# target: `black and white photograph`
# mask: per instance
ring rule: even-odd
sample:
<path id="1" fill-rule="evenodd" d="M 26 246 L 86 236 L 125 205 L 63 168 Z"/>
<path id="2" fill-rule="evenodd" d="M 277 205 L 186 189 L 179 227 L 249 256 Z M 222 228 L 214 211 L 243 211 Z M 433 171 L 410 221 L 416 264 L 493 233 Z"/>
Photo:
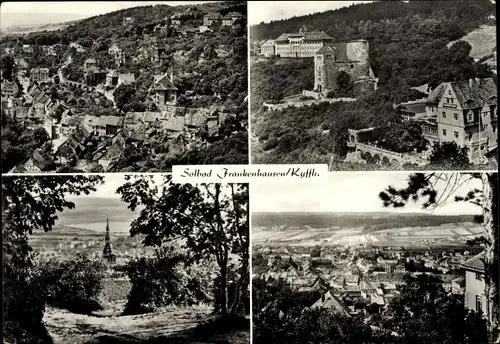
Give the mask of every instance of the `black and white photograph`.
<path id="1" fill-rule="evenodd" d="M 170 172 L 173 165 L 220 164 L 248 164 L 248 80 L 247 7 L 245 1 L 220 2 L 212 1 L 149 1 L 31 2 L 14 1 L 2 3 L 0 42 L 2 127 L 2 173 L 75 172 Z"/>
<path id="2" fill-rule="evenodd" d="M 498 173 L 427 172 L 423 173 L 389 172 L 383 173 L 339 173 L 330 173 L 327 183 L 312 183 L 306 188 L 299 184 L 260 184 L 251 186 L 252 289 L 253 344 L 317 343 L 388 344 L 432 343 L 477 344 L 497 343 L 500 339 L 499 284 Z"/>
<path id="3" fill-rule="evenodd" d="M 250 74 L 251 162 L 255 164 L 317 163 L 328 164 L 331 171 L 374 170 L 496 170 L 498 134 L 497 117 L 496 5 L 494 0 L 404 1 L 249 1 Z"/>
<path id="4" fill-rule="evenodd" d="M 75 344 L 120 343 L 176 343 L 216 343 L 237 344 L 250 343 L 250 273 L 248 209 L 248 184 L 173 184 L 170 175 L 152 175 L 95 174 L 85 175 L 4 176 L 2 182 L 3 302 L 3 343 Z"/>

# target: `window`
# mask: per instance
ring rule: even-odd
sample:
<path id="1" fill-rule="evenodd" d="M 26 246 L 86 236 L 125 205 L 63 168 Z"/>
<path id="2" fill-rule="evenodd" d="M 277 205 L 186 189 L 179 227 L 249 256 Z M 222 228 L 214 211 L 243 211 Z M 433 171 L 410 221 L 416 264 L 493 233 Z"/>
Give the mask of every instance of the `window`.
<path id="1" fill-rule="evenodd" d="M 454 99 L 452 98 L 450 98 L 450 102 L 453 103 L 454 103 Z"/>
<path id="2" fill-rule="evenodd" d="M 352 70 L 354 68 L 354 64 L 351 64 L 350 68 L 351 67 Z"/>
<path id="3" fill-rule="evenodd" d="M 448 90 L 448 95 L 451 95 L 451 90 Z"/>
<path id="4" fill-rule="evenodd" d="M 480 295 L 476 295 L 476 311 L 478 311 L 482 310 L 482 297 Z"/>
<path id="5" fill-rule="evenodd" d="M 483 151 L 485 147 L 484 145 L 481 145 L 481 149 L 480 147 L 481 151 Z"/>
<path id="6" fill-rule="evenodd" d="M 472 141 L 473 134 L 471 133 L 469 133 L 468 136 L 468 140 L 471 141 Z"/>
<path id="7" fill-rule="evenodd" d="M 443 136 L 446 136 L 447 131 L 445 130 L 447 129 L 442 129 L 442 132 Z"/>
<path id="8" fill-rule="evenodd" d="M 488 124 L 482 124 L 482 131 L 484 131 L 488 130 Z"/>
<path id="9" fill-rule="evenodd" d="M 458 139 L 459 137 L 459 132 L 455 131 L 454 132 L 454 137 Z"/>
<path id="10" fill-rule="evenodd" d="M 468 122 L 473 122 L 474 117 L 473 119 L 473 113 L 469 113 L 468 116 Z"/>
<path id="11" fill-rule="evenodd" d="M 458 120 L 458 114 L 454 113 L 456 114 L 453 114 L 453 116 L 454 120 Z"/>
<path id="12" fill-rule="evenodd" d="M 442 117 L 445 118 L 446 118 L 446 113 L 444 112 L 442 112 Z"/>
<path id="13" fill-rule="evenodd" d="M 476 273 L 475 275 L 475 279 L 481 281 L 482 279 L 482 274 L 480 273 Z"/>

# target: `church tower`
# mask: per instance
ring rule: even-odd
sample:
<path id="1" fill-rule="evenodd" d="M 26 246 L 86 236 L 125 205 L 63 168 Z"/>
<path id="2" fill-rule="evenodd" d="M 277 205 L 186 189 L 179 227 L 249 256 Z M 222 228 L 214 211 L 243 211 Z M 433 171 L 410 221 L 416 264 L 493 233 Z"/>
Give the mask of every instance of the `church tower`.
<path id="1" fill-rule="evenodd" d="M 107 221 L 105 239 L 105 243 L 103 251 L 103 259 L 110 263 L 115 263 L 116 261 L 116 257 L 112 252 L 112 250 L 110 240 L 110 239 L 109 216 L 108 218 L 107 216 Z"/>

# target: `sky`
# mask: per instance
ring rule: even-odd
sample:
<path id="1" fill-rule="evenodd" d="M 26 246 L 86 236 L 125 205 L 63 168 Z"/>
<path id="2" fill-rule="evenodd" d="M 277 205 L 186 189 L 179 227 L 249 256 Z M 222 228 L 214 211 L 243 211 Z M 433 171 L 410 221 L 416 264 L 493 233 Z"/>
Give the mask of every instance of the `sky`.
<path id="1" fill-rule="evenodd" d="M 36 25 L 52 23 L 57 23 L 75 20 L 82 19 L 131 7 L 155 5 L 160 4 L 174 6 L 190 4 L 197 4 L 216 1 L 125 1 L 121 2 L 113 1 L 89 1 L 55 2 L 20 2 L 8 1 L 1 4 L 0 11 L 2 22 L 1 26 L 20 25 Z"/>
<path id="2" fill-rule="evenodd" d="M 118 199 L 122 196 L 116 193 L 117 188 L 121 186 L 126 183 L 125 176 L 124 174 L 104 174 L 104 184 L 100 184 L 96 185 L 96 191 L 89 194 L 90 195 L 69 196 L 69 198 L 94 197 L 95 198 L 114 198 Z M 163 178 L 163 174 L 153 174 L 154 181 L 158 183 L 162 183 Z"/>
<path id="3" fill-rule="evenodd" d="M 328 182 L 320 183 L 302 183 L 290 184 L 286 183 L 252 184 L 250 190 L 251 212 L 285 212 L 289 211 L 302 212 L 376 212 L 380 211 L 403 212 L 419 212 L 443 215 L 465 214 L 477 214 L 481 211 L 479 207 L 466 202 L 455 202 L 453 197 L 446 203 L 438 208 L 423 211 L 420 203 L 416 204 L 412 203 L 403 208 L 398 209 L 390 208 L 384 208 L 378 194 L 390 185 L 397 187 L 405 187 L 408 175 L 407 173 L 382 172 L 384 173 L 372 172 L 368 173 L 329 173 Z M 461 188 L 457 195 L 461 195 L 474 188 L 482 189 L 480 180 L 474 180 Z M 445 185 L 438 185 L 438 190 Z"/>
<path id="4" fill-rule="evenodd" d="M 373 2 L 371 1 L 304 1 L 298 6 L 296 1 L 250 1 L 248 4 L 248 19 L 249 25 L 255 25 L 264 22 L 269 22 L 273 20 L 278 20 L 287 19 L 296 16 L 300 16 L 342 8 L 357 3 L 362 3 Z"/>

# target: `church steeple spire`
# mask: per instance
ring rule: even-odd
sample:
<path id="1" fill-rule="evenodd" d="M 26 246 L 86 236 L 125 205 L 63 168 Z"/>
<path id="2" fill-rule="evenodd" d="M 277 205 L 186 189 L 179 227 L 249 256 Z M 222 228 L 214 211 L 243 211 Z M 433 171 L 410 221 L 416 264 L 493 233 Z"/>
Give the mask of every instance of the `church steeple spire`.
<path id="1" fill-rule="evenodd" d="M 105 239 L 105 243 L 103 251 L 103 258 L 104 258 L 110 262 L 114 262 L 115 258 L 115 256 L 112 252 L 110 240 L 110 231 L 109 222 L 109 218 L 107 215 L 106 230 Z"/>

